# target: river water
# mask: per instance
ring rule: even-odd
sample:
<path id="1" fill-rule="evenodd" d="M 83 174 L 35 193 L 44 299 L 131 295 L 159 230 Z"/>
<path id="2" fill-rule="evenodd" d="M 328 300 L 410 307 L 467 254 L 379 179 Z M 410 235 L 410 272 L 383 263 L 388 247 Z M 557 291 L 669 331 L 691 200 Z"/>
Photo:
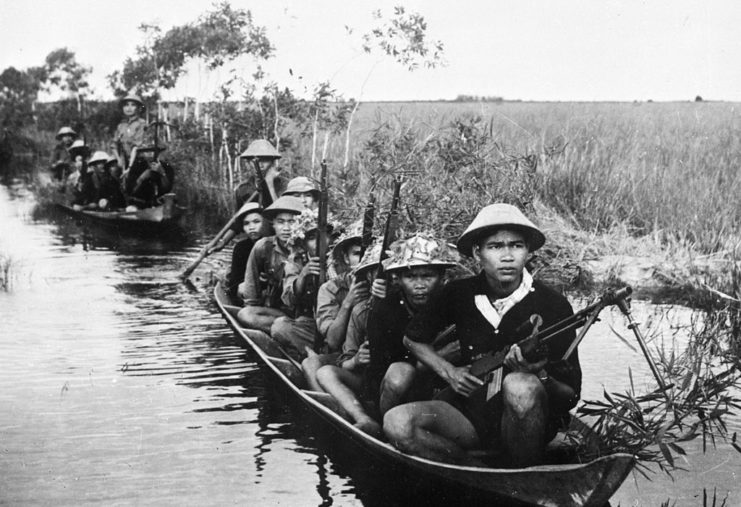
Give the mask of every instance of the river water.
<path id="1" fill-rule="evenodd" d="M 212 301 L 210 291 L 211 273 L 224 266 L 228 254 L 207 261 L 194 275 L 190 286 L 177 279 L 209 235 L 195 230 L 165 239 L 132 239 L 85 227 L 38 205 L 23 183 L 0 186 L 0 256 L 9 254 L 11 287 L 0 299 L 0 505 L 150 504 L 163 505 L 391 505 L 452 503 L 439 492 L 428 494 L 429 485 L 405 482 L 397 474 L 337 438 L 296 406 L 226 326 Z M 702 505 L 703 488 L 732 505 L 741 505 L 741 456 L 725 443 L 703 455 L 699 441 L 688 446 L 687 471 L 675 471 L 673 479 L 658 471 L 650 481 L 637 474 L 628 478 L 611 502 L 615 505 L 659 505 L 668 498 L 677 505 Z M 631 366 L 638 384 L 648 381 L 642 357 L 614 338 L 611 326 L 628 336 L 622 316 L 608 311 L 579 348 L 584 371 L 584 399 L 601 399 L 602 389 L 617 390 L 627 387 L 627 368 Z M 656 308 L 636 302 L 638 317 L 652 314 Z M 730 427 L 741 430 L 741 421 L 736 417 Z"/>

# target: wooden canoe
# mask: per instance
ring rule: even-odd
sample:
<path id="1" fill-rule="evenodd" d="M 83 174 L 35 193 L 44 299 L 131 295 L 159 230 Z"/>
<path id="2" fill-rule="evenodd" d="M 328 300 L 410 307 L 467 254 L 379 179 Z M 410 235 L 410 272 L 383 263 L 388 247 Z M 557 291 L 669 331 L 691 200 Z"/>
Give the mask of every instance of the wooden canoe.
<path id="1" fill-rule="evenodd" d="M 67 214 L 102 226 L 131 231 L 153 232 L 171 230 L 177 228 L 180 219 L 185 209 L 175 204 L 174 200 L 175 194 L 166 194 L 163 199 L 164 203 L 158 206 L 128 212 L 124 211 L 100 211 L 84 209 L 76 209 L 70 205 L 57 202 L 56 205 Z"/>
<path id="2" fill-rule="evenodd" d="M 235 317 L 240 308 L 232 305 L 221 285 L 217 284 L 214 290 L 216 303 L 230 326 L 303 404 L 329 424 L 337 431 L 349 438 L 373 455 L 395 466 L 405 468 L 407 472 L 421 473 L 434 480 L 440 480 L 468 488 L 479 490 L 487 497 L 493 497 L 523 504 L 546 506 L 604 506 L 621 485 L 635 464 L 633 455 L 619 453 L 601 457 L 588 462 L 537 466 L 521 469 L 472 467 L 437 462 L 403 453 L 388 443 L 370 436 L 356 428 L 339 414 L 333 399 L 329 395 L 303 389 L 304 381 L 300 366 L 296 365 L 268 335 L 260 331 L 242 328 Z M 574 418 L 574 424 L 587 438 L 589 431 L 585 424 Z"/>

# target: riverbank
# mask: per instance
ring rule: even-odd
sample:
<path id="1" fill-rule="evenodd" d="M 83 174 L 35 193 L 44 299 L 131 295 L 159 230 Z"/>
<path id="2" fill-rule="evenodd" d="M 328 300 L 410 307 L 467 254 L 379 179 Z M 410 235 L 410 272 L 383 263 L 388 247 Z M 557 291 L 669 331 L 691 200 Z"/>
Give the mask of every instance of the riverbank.
<path id="1" fill-rule="evenodd" d="M 545 205 L 541 200 L 535 203 L 536 219 L 549 240 L 534 262 L 536 276 L 566 291 L 593 292 L 608 287 L 630 285 L 634 291 L 634 297 L 658 303 L 681 304 L 693 307 L 710 303 L 721 304 L 739 296 L 734 291 L 739 278 L 739 264 L 730 250 L 706 254 L 688 245 L 668 244 L 655 235 L 635 236 L 623 227 L 616 227 L 606 232 L 588 232 L 575 226 L 568 220 Z"/>

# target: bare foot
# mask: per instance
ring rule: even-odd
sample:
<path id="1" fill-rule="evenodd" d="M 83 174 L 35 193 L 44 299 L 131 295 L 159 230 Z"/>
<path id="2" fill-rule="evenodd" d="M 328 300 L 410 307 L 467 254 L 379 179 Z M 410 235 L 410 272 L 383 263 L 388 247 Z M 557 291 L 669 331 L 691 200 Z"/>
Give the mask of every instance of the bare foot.
<path id="1" fill-rule="evenodd" d="M 376 438 L 380 438 L 382 434 L 382 428 L 377 422 L 372 419 L 368 418 L 355 423 L 354 426 L 364 432 Z"/>

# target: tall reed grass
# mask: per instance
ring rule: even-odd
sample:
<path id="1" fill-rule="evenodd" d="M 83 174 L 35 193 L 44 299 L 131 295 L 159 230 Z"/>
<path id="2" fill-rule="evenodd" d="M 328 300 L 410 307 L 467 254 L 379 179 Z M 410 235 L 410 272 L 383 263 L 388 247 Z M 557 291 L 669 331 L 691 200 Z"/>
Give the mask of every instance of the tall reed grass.
<path id="1" fill-rule="evenodd" d="M 12 287 L 13 277 L 13 273 L 12 268 L 14 264 L 14 261 L 12 257 L 4 253 L 0 253 L 0 291 L 10 291 Z"/>

